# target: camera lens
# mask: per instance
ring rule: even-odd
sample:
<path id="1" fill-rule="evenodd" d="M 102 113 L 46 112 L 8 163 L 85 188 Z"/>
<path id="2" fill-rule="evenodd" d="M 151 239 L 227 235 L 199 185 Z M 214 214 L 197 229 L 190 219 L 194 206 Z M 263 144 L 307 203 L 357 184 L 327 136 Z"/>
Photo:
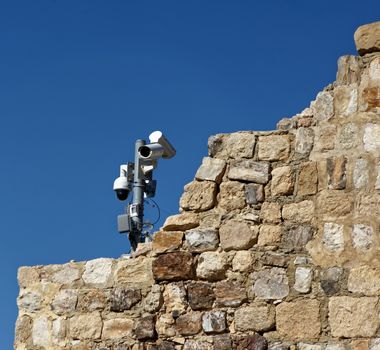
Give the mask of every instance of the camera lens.
<path id="1" fill-rule="evenodd" d="M 118 199 L 122 201 L 126 200 L 128 196 L 129 192 L 128 190 L 124 189 L 119 189 L 115 191 Z"/>

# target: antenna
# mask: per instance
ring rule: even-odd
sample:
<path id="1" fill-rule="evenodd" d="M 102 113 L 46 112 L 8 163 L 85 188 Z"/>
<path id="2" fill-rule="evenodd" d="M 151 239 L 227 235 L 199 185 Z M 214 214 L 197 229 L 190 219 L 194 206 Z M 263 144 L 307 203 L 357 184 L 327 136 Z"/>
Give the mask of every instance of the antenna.
<path id="1" fill-rule="evenodd" d="M 161 131 L 155 131 L 149 135 L 150 144 L 146 144 L 145 140 L 138 139 L 135 143 L 135 158 L 134 163 L 130 162 L 120 165 L 120 175 L 114 182 L 113 189 L 116 193 L 118 200 L 125 201 L 128 197 L 130 192 L 132 192 L 132 201 L 126 208 L 126 213 L 118 216 L 118 229 L 119 233 L 128 233 L 132 251 L 136 250 L 138 243 L 143 242 L 146 238 L 143 233 L 144 203 L 144 197 L 151 198 L 155 196 L 157 182 L 153 178 L 153 171 L 157 166 L 157 162 L 160 158 L 169 159 L 175 156 L 176 150 L 165 137 Z"/>

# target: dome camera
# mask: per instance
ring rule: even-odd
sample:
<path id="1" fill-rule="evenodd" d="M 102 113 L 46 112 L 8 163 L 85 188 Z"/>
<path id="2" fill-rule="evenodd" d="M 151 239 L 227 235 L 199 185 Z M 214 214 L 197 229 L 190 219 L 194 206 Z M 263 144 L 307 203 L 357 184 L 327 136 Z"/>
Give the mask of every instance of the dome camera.
<path id="1" fill-rule="evenodd" d="M 119 176 L 114 182 L 113 189 L 116 193 L 118 199 L 122 201 L 126 200 L 128 197 L 130 190 L 130 185 L 127 177 L 125 176 Z"/>

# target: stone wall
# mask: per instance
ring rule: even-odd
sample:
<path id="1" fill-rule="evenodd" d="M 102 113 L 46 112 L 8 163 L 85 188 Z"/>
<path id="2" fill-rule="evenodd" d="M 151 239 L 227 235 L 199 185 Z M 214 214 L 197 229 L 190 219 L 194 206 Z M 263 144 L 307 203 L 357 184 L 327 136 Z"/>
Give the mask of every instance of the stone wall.
<path id="1" fill-rule="evenodd" d="M 339 59 L 336 81 L 324 89 L 302 113 L 279 122 L 277 132 L 241 132 L 215 135 L 209 138 L 209 156 L 204 158 L 192 182 L 186 186 L 180 201 L 180 213 L 167 219 L 162 229 L 155 234 L 153 243 L 140 245 L 138 251 L 129 259 L 102 259 L 49 266 L 21 267 L 18 274 L 20 293 L 18 300 L 19 312 L 16 328 L 15 350 L 67 349 L 74 350 L 181 349 L 187 350 L 260 349 L 284 350 L 288 348 L 306 350 L 380 349 L 379 318 L 380 274 L 380 165 L 380 23 L 359 28 L 355 35 L 358 51 L 362 56 L 344 56 Z"/>

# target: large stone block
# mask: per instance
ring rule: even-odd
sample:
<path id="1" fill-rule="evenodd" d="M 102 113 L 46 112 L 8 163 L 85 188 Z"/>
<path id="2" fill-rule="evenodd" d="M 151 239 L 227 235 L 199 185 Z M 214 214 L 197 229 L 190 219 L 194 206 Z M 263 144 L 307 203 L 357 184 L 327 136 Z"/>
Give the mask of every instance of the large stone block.
<path id="1" fill-rule="evenodd" d="M 103 326 L 101 317 L 99 312 L 96 312 L 88 314 L 82 314 L 76 315 L 69 319 L 69 332 L 70 336 L 74 339 L 90 339 L 92 340 L 99 339 L 101 335 Z M 103 335 L 105 334 L 105 330 L 103 330 Z"/>
<path id="2" fill-rule="evenodd" d="M 126 318 L 115 318 L 113 319 L 105 320 L 102 332 L 102 339 L 107 340 L 112 340 L 121 338 L 132 335 L 134 325 L 133 320 Z"/>
<path id="3" fill-rule="evenodd" d="M 334 114 L 333 97 L 333 96 L 332 92 L 328 91 L 323 91 L 318 93 L 316 100 L 312 102 L 311 107 L 313 109 L 315 118 L 319 121 L 324 121 L 328 120 L 332 118 Z"/>
<path id="4" fill-rule="evenodd" d="M 236 342 L 236 349 L 239 350 L 267 350 L 268 348 L 268 342 L 266 338 L 258 334 L 255 334 L 251 335 L 246 335 L 239 337 L 238 338 Z"/>
<path id="5" fill-rule="evenodd" d="M 361 26 L 354 32 L 354 38 L 357 51 L 362 56 L 368 53 L 376 52 L 380 51 L 380 22 L 375 22 Z"/>
<path id="6" fill-rule="evenodd" d="M 245 199 L 244 184 L 236 181 L 229 181 L 223 182 L 220 186 L 220 191 L 218 195 L 218 206 L 223 209 L 227 211 L 231 211 L 237 209 L 241 209 L 245 207 L 246 203 Z"/>
<path id="7" fill-rule="evenodd" d="M 39 292 L 31 290 L 21 290 L 19 295 L 17 299 L 17 304 L 19 308 L 19 309 L 34 313 L 42 308 L 43 299 L 43 295 Z"/>
<path id="8" fill-rule="evenodd" d="M 299 129 L 298 127 L 296 134 L 295 151 L 298 156 L 304 157 L 308 157 L 313 147 L 314 143 L 314 131 L 310 128 L 300 127 Z"/>
<path id="9" fill-rule="evenodd" d="M 27 287 L 40 282 L 40 275 L 39 271 L 37 267 L 33 267 L 23 266 L 18 269 L 17 275 L 18 283 L 20 287 Z"/>
<path id="10" fill-rule="evenodd" d="M 351 55 L 341 56 L 338 60 L 338 69 L 336 83 L 339 85 L 349 85 L 354 83 L 358 83 L 360 80 L 362 62 L 361 64 L 361 58 L 357 56 Z"/>
<path id="11" fill-rule="evenodd" d="M 32 332 L 32 339 L 33 345 L 38 346 L 45 347 L 49 346 L 51 342 L 51 338 L 50 325 L 48 318 L 45 316 L 41 316 L 34 319 L 33 323 Z"/>
<path id="12" fill-rule="evenodd" d="M 143 305 L 145 311 L 151 313 L 156 312 L 161 308 L 163 301 L 163 299 L 160 286 L 158 285 L 153 285 L 150 292 L 144 300 Z"/>
<path id="13" fill-rule="evenodd" d="M 338 141 L 341 148 L 346 149 L 351 149 L 357 147 L 361 141 L 360 136 L 359 129 L 357 125 L 353 123 L 349 123 L 342 125 L 342 126 L 340 130 Z"/>
<path id="14" fill-rule="evenodd" d="M 215 295 L 216 299 L 216 306 L 221 307 L 236 307 L 240 305 L 245 301 L 246 297 L 246 290 L 244 286 L 237 282 L 231 281 L 222 281 L 217 283 L 214 290 Z"/>
<path id="15" fill-rule="evenodd" d="M 202 317 L 202 327 L 205 333 L 222 333 L 226 330 L 227 326 L 226 319 L 226 312 L 217 310 L 218 311 L 213 311 L 205 312 Z"/>
<path id="16" fill-rule="evenodd" d="M 335 218 L 340 218 L 351 213 L 353 208 L 353 200 L 351 195 L 338 190 L 332 191 L 327 190 L 323 190 L 317 195 L 317 199 L 316 204 L 317 212 L 321 214 L 326 217 Z"/>
<path id="17" fill-rule="evenodd" d="M 249 249 L 257 240 L 257 235 L 258 233 L 256 227 L 252 227 L 245 222 L 244 221 L 230 220 L 220 227 L 219 232 L 221 248 L 226 251 L 233 250 Z"/>
<path id="18" fill-rule="evenodd" d="M 305 300 L 298 300 L 291 302 L 281 302 L 276 308 L 276 324 L 279 334 L 287 339 L 296 340 L 296 339 L 313 340 L 318 338 L 321 330 L 321 325 L 319 311 L 319 302 L 316 300 L 307 299 Z"/>
<path id="19" fill-rule="evenodd" d="M 58 315 L 62 315 L 75 311 L 78 299 L 78 292 L 75 290 L 66 289 L 68 290 L 61 290 L 54 299 L 51 306 L 52 310 Z"/>
<path id="20" fill-rule="evenodd" d="M 340 282 L 343 275 L 343 270 L 341 267 L 335 266 L 322 271 L 321 276 L 321 287 L 325 293 L 329 296 L 333 295 L 339 292 L 341 287 L 340 286 Z"/>
<path id="21" fill-rule="evenodd" d="M 254 151 L 256 140 L 255 135 L 251 133 L 243 132 L 227 134 L 220 134 L 209 137 L 208 144 L 209 152 L 210 156 L 223 159 L 233 158 L 237 159 L 242 158 L 252 158 Z"/>
<path id="22" fill-rule="evenodd" d="M 270 135 L 266 136 L 260 136 L 258 146 L 258 160 L 271 161 L 285 160 L 289 157 L 290 151 L 290 143 L 288 135 Z"/>
<path id="23" fill-rule="evenodd" d="M 139 302 L 141 301 L 141 292 L 139 289 L 119 287 L 115 287 L 111 292 L 109 300 L 110 302 L 110 310 L 116 312 L 122 312 L 130 309 Z"/>
<path id="24" fill-rule="evenodd" d="M 374 152 L 378 154 L 380 151 L 380 125 L 378 124 L 369 123 L 365 125 L 363 139 L 364 147 L 366 151 L 370 152 Z"/>
<path id="25" fill-rule="evenodd" d="M 185 231 L 196 227 L 199 226 L 199 222 L 200 222 L 198 214 L 189 212 L 183 212 L 183 213 L 171 216 L 168 217 L 165 222 L 162 229 L 165 231 Z"/>
<path id="26" fill-rule="evenodd" d="M 378 269 L 367 266 L 361 266 L 359 267 L 355 267 L 351 269 L 349 274 L 347 287 L 350 292 L 363 294 L 369 296 L 374 296 L 380 294 L 380 270 Z"/>
<path id="27" fill-rule="evenodd" d="M 211 280 L 219 280 L 224 278 L 228 266 L 225 254 L 214 252 L 204 252 L 199 256 L 198 265 L 196 269 L 196 273 L 197 277 L 204 279 Z"/>
<path id="28" fill-rule="evenodd" d="M 106 258 L 100 258 L 94 260 L 88 261 L 85 265 L 85 269 L 84 273 L 82 277 L 84 282 L 88 284 L 100 287 L 104 287 L 112 285 L 112 272 L 113 260 Z"/>
<path id="29" fill-rule="evenodd" d="M 176 321 L 176 328 L 179 334 L 183 335 L 184 336 L 194 335 L 198 333 L 202 330 L 202 320 L 201 322 L 202 313 L 198 312 L 193 312 L 183 315 L 179 316 Z"/>
<path id="30" fill-rule="evenodd" d="M 374 237 L 374 232 L 371 226 L 366 225 L 362 224 L 354 224 L 352 230 L 351 235 L 352 239 L 352 243 L 355 249 L 357 249 L 363 251 L 369 250 L 373 245 Z"/>
<path id="31" fill-rule="evenodd" d="M 343 225 L 338 224 L 334 223 L 326 223 L 324 224 L 322 241 L 325 248 L 330 251 L 334 252 L 338 252 L 343 250 L 344 248 L 344 244 Z"/>
<path id="32" fill-rule="evenodd" d="M 369 184 L 369 165 L 367 160 L 365 159 L 360 158 L 356 160 L 355 165 L 353 172 L 353 179 L 354 187 L 357 189 L 367 188 Z"/>
<path id="33" fill-rule="evenodd" d="M 281 222 L 281 208 L 280 204 L 273 202 L 264 202 L 261 207 L 260 216 L 261 220 L 265 223 L 277 223 Z"/>
<path id="34" fill-rule="evenodd" d="M 175 232 L 167 231 L 159 231 L 154 234 L 152 247 L 155 252 L 161 254 L 159 253 L 170 252 L 176 250 L 182 245 L 183 233 L 182 231 L 173 231 Z"/>
<path id="35" fill-rule="evenodd" d="M 378 297 L 364 297 L 356 298 L 344 296 L 340 296 L 338 297 L 331 297 L 329 303 L 329 322 L 331 329 L 331 333 L 333 337 L 342 337 L 346 338 L 363 337 L 374 337 L 379 326 L 378 305 Z"/>
<path id="36" fill-rule="evenodd" d="M 191 252 L 203 252 L 207 251 L 214 250 L 218 247 L 219 243 L 219 238 L 218 233 L 215 229 L 201 228 L 197 228 L 199 229 L 194 229 L 187 231 L 185 235 L 188 248 Z"/>
<path id="37" fill-rule="evenodd" d="M 285 298 L 289 293 L 289 287 L 288 278 L 286 274 L 286 270 L 282 268 L 273 267 L 275 268 L 261 270 L 256 273 L 256 279 L 252 289 L 257 299 L 266 299 L 270 300 L 281 299 Z"/>
<path id="38" fill-rule="evenodd" d="M 186 290 L 182 281 L 177 283 L 170 283 L 166 285 L 164 291 L 163 295 L 164 301 L 165 311 L 172 314 L 172 316 L 177 316 L 181 314 L 185 311 L 187 307 L 186 294 Z"/>
<path id="39" fill-rule="evenodd" d="M 312 268 L 308 267 L 297 267 L 295 273 L 295 279 L 294 288 L 297 292 L 302 293 L 307 293 L 310 291 L 313 274 L 313 272 Z"/>
<path id="40" fill-rule="evenodd" d="M 252 267 L 254 259 L 253 260 L 252 252 L 250 251 L 246 251 L 242 250 L 244 251 L 237 251 L 233 259 L 232 263 L 232 267 L 233 271 L 238 271 L 243 272 L 247 271 Z"/>
<path id="41" fill-rule="evenodd" d="M 347 158 L 343 156 L 328 158 L 326 163 L 327 171 L 328 179 L 327 177 L 328 183 L 328 188 L 338 190 L 344 189 L 346 186 L 346 170 Z"/>
<path id="42" fill-rule="evenodd" d="M 89 289 L 84 290 L 81 290 L 79 294 L 78 301 L 77 309 L 82 311 L 83 312 L 92 312 L 98 310 L 102 310 L 105 308 L 107 300 L 107 296 L 106 291 L 105 291 L 98 289 Z"/>
<path id="43" fill-rule="evenodd" d="M 311 226 L 305 225 L 300 225 L 298 226 L 292 226 L 287 229 L 284 234 L 283 239 L 284 242 L 287 247 L 292 248 L 297 250 L 301 250 L 305 248 L 306 244 L 312 239 L 314 234 L 314 230 Z"/>
<path id="44" fill-rule="evenodd" d="M 195 177 L 198 180 L 204 180 L 213 181 L 217 183 L 218 185 L 222 181 L 222 177 L 223 177 L 226 165 L 226 163 L 224 160 L 213 158 L 208 157 L 204 157 L 202 161 L 202 164 L 197 171 Z"/>
<path id="45" fill-rule="evenodd" d="M 191 253 L 185 252 L 175 252 L 163 254 L 154 259 L 152 267 L 153 273 L 155 279 L 160 281 L 165 280 L 179 280 L 188 279 L 192 277 L 193 273 L 193 264 L 192 257 Z"/>
<path id="46" fill-rule="evenodd" d="M 358 105 L 358 94 L 357 83 L 352 85 L 344 85 L 335 87 L 334 92 L 334 107 L 335 115 L 345 117 L 351 115 L 357 111 Z"/>
<path id="47" fill-rule="evenodd" d="M 192 282 L 187 286 L 189 304 L 193 310 L 208 309 L 212 307 L 215 299 L 214 292 L 211 284 L 204 282 Z"/>
<path id="48" fill-rule="evenodd" d="M 143 257 L 137 257 L 139 258 L 127 259 L 118 261 L 117 266 L 115 273 L 115 281 L 118 285 L 122 285 L 125 287 L 133 287 L 141 289 L 146 289 L 150 288 L 154 284 L 154 280 L 152 270 L 152 259 Z"/>
<path id="49" fill-rule="evenodd" d="M 141 317 L 137 320 L 134 333 L 135 333 L 136 338 L 141 341 L 145 341 L 150 339 L 154 339 L 156 337 L 155 324 L 155 319 L 154 315 L 148 315 Z"/>
<path id="50" fill-rule="evenodd" d="M 80 271 L 77 266 L 76 266 L 72 264 L 65 264 L 61 266 L 60 266 L 59 270 L 52 274 L 52 282 L 62 284 L 71 284 L 80 279 Z"/>
<path id="51" fill-rule="evenodd" d="M 264 192 L 264 186 L 259 184 L 249 183 L 250 184 L 245 184 L 245 193 L 246 203 L 255 205 L 259 203 L 259 202 L 263 202 L 265 197 Z"/>
<path id="52" fill-rule="evenodd" d="M 297 189 L 297 196 L 313 195 L 317 192 L 318 176 L 317 167 L 315 162 L 306 162 L 301 165 L 299 171 Z"/>
<path id="53" fill-rule="evenodd" d="M 321 125 L 316 129 L 315 146 L 315 150 L 320 151 L 325 151 L 334 149 L 336 133 L 337 130 L 335 125 Z"/>
<path id="54" fill-rule="evenodd" d="M 284 204 L 282 211 L 282 219 L 294 222 L 306 223 L 311 222 L 314 216 L 314 206 L 313 202 L 309 200 L 306 200 L 301 202 L 288 204 Z"/>
<path id="55" fill-rule="evenodd" d="M 293 193 L 294 185 L 294 175 L 291 166 L 282 166 L 284 167 L 279 167 L 272 170 L 271 195 L 274 196 L 290 195 Z"/>
<path id="56" fill-rule="evenodd" d="M 275 314 L 274 309 L 269 305 L 253 305 L 239 308 L 235 313 L 235 318 L 234 316 L 235 324 L 235 329 L 243 332 L 250 331 L 261 332 L 268 331 L 274 328 L 275 324 Z"/>
<path id="57" fill-rule="evenodd" d="M 228 178 L 231 180 L 235 180 L 248 181 L 257 183 L 262 184 L 266 184 L 269 180 L 269 163 L 263 162 L 256 162 L 252 160 L 240 160 L 238 161 L 232 161 L 230 164 L 230 168 L 228 174 Z"/>
<path id="58" fill-rule="evenodd" d="M 260 226 L 259 236 L 258 239 L 258 243 L 257 241 L 258 246 L 276 246 L 281 242 L 282 234 L 282 227 L 279 225 L 267 225 L 265 224 Z"/>
<path id="59" fill-rule="evenodd" d="M 204 211 L 212 208 L 216 203 L 216 196 L 217 186 L 215 182 L 207 181 L 194 181 L 184 186 L 184 192 L 181 197 L 180 202 L 180 207 L 185 210 L 190 210 L 198 212 Z"/>

